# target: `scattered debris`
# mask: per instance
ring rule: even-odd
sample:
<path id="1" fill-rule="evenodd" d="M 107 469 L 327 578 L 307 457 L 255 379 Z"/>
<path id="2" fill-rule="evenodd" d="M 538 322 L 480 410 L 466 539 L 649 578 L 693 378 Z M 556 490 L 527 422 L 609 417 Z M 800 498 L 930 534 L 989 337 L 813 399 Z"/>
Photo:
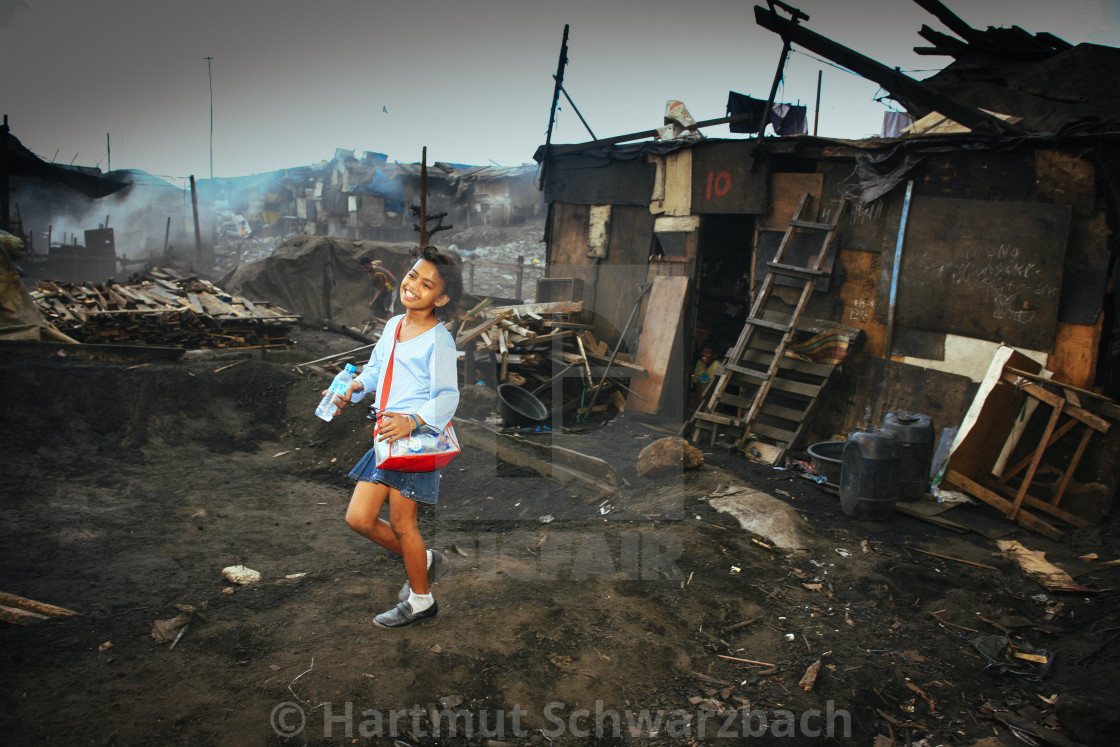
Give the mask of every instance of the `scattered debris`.
<path id="1" fill-rule="evenodd" d="M 69 283 L 40 280 L 31 295 L 42 314 L 58 328 L 79 342 L 102 344 L 149 345 L 189 348 L 291 348 L 290 330 L 299 324 L 301 317 L 266 302 L 254 302 L 226 293 L 208 281 L 179 275 L 169 268 L 157 268 L 129 283 Z"/>
<path id="2" fill-rule="evenodd" d="M 999 570 L 996 567 L 981 563 L 958 558 L 929 551 L 924 550 L 908 545 L 907 544 L 906 549 L 915 551 L 927 555 L 942 559 L 983 568 L 995 571 Z"/>
<path id="3" fill-rule="evenodd" d="M 1092 590 L 1078 584 L 1074 580 L 1068 573 L 1045 560 L 1045 552 L 1030 550 L 1017 541 L 1011 540 L 1000 540 L 996 542 L 1001 550 L 1012 558 L 1026 574 L 1048 589 L 1058 591 L 1092 592 Z"/>
<path id="4" fill-rule="evenodd" d="M 1006 673 L 1023 682 L 1038 682 L 1048 673 L 1054 657 L 1044 649 L 1034 649 L 1026 639 L 1021 637 L 1018 644 L 1013 643 L 1008 636 L 997 635 L 993 636 L 978 636 L 970 642 L 988 663 L 988 667 L 1001 674 Z"/>
<path id="5" fill-rule="evenodd" d="M 158 643 L 166 643 L 170 641 L 177 641 L 182 633 L 181 629 L 190 623 L 193 617 L 190 613 L 182 613 L 172 618 L 161 620 L 157 620 L 153 623 L 151 631 L 151 637 Z"/>
<path id="6" fill-rule="evenodd" d="M 74 611 L 15 595 L 0 592 L 0 620 L 7 623 L 22 626 L 53 618 L 69 617 L 79 614 Z"/>
<path id="7" fill-rule="evenodd" d="M 822 662 L 819 658 L 811 664 L 806 670 L 799 683 L 799 687 L 803 690 L 807 692 L 812 690 L 816 682 Z"/>

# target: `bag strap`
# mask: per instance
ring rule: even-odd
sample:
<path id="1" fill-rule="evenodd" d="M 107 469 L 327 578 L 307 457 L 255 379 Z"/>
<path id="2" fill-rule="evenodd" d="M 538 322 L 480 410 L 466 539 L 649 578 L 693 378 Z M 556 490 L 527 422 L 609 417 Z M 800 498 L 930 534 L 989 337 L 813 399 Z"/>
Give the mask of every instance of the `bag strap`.
<path id="1" fill-rule="evenodd" d="M 387 404 L 388 396 L 392 381 L 393 366 L 395 354 L 395 348 L 404 319 L 402 317 L 394 333 L 392 346 L 388 363 L 386 369 L 385 381 L 382 388 L 381 401 L 379 409 L 379 413 L 384 412 Z"/>

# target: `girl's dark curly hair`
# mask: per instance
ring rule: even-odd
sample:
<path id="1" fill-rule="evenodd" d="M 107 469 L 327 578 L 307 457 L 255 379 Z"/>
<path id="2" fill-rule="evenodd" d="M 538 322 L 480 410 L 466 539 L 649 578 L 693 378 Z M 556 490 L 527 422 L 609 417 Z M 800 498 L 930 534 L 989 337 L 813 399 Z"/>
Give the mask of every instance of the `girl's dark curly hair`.
<path id="1" fill-rule="evenodd" d="M 435 264 L 444 285 L 443 293 L 451 299 L 445 305 L 436 307 L 435 314 L 442 321 L 447 321 L 455 318 L 463 293 L 463 285 L 461 267 L 452 255 L 440 252 L 434 245 L 416 246 L 410 252 L 413 263 L 421 258 Z"/>

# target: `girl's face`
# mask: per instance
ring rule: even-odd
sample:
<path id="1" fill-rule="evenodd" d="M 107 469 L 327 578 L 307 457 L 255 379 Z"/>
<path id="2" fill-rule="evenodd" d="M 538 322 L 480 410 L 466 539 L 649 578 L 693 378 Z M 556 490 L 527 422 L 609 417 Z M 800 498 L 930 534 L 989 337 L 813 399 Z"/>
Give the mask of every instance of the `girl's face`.
<path id="1" fill-rule="evenodd" d="M 444 306 L 451 298 L 443 293 L 444 283 L 439 273 L 437 265 L 421 257 L 409 270 L 400 286 L 400 299 L 405 308 L 416 310 L 433 309 L 438 306 Z"/>

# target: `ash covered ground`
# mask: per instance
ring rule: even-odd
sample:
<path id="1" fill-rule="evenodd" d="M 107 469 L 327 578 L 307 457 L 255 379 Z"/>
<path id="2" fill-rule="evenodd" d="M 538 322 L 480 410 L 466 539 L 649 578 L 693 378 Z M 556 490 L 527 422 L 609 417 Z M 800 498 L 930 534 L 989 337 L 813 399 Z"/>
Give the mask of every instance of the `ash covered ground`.
<path id="1" fill-rule="evenodd" d="M 1117 569 L 1078 577 L 1097 593 L 1057 594 L 1041 588 L 979 534 L 958 535 L 900 515 L 880 523 L 853 522 L 816 484 L 708 448 L 704 468 L 669 477 L 638 478 L 637 452 L 667 431 L 666 425 L 627 416 L 557 439 L 616 464 L 631 484 L 609 496 L 554 482 L 468 447 L 445 473 L 439 507 L 421 512 L 428 543 L 447 552 L 455 570 L 434 587 L 441 609 L 437 624 L 389 632 L 373 627 L 371 618 L 394 604 L 404 569 L 397 560 L 344 527 L 343 516 L 351 485 L 345 474 L 368 446 L 369 422 L 356 406 L 328 425 L 311 416 L 324 381 L 296 373 L 290 360 L 182 361 L 142 366 L 7 356 L 0 358 L 5 419 L 1 454 L 5 516 L 0 535 L 1 590 L 76 610 L 75 617 L 0 630 L 4 734 L 11 744 L 276 744 L 289 742 L 333 743 L 368 737 L 384 744 L 587 744 L 601 724 L 605 744 L 713 744 L 762 734 L 794 743 L 867 744 L 892 737 L 899 744 L 1016 744 L 1006 722 L 1033 724 L 1052 739 L 1107 744 L 1115 726 L 1116 685 Z M 795 553 L 767 549 L 708 501 L 733 484 L 763 491 L 795 509 L 808 523 L 806 548 Z M 1053 667 L 1040 682 L 1023 682 L 987 666 L 971 639 L 1001 633 L 1000 625 L 1055 655 Z M 1059 561 L 1088 551 L 1115 557 L 1117 532 L 1110 521 L 1059 546 L 1022 531 L 1009 535 Z M 312 357 L 349 348 L 353 341 L 316 330 L 299 330 L 298 355 Z M 195 615 L 175 647 L 152 639 L 152 623 L 182 614 L 177 605 L 190 605 Z M 233 587 L 220 572 L 238 563 L 262 572 L 260 583 Z M 798 687 L 806 669 L 819 660 L 821 669 L 810 692 Z M 985 568 L 924 555 L 920 548 L 993 567 Z"/>
<path id="2" fill-rule="evenodd" d="M 624 414 L 583 428 L 520 436 L 550 441 L 610 461 L 629 483 L 611 494 L 546 478 L 468 446 L 444 473 L 439 506 L 421 511 L 421 528 L 430 545 L 447 553 L 454 571 L 433 588 L 441 609 L 436 624 L 386 632 L 371 619 L 394 604 L 405 573 L 399 561 L 346 528 L 342 519 L 352 486 L 346 474 L 368 447 L 371 421 L 355 406 L 327 425 L 311 414 L 326 382 L 293 364 L 354 348 L 351 339 L 306 326 L 294 331 L 295 349 L 265 358 L 248 353 L 144 364 L 83 362 L 61 351 L 46 358 L 0 354 L 4 523 L 0 524 L 0 590 L 68 608 L 77 616 L 0 630 L 0 724 L 9 744 L 323 744 L 363 742 L 389 745 L 716 744 L 749 740 L 804 744 L 1013 745 L 1015 728 L 1039 744 L 1114 743 L 1120 568 L 1081 567 L 1077 580 L 1092 592 L 1047 591 L 980 534 L 959 534 L 898 514 L 884 522 L 857 522 L 842 514 L 836 497 L 808 481 L 710 446 L 698 471 L 638 477 L 638 452 L 677 426 Z M 803 548 L 780 551 L 713 507 L 712 497 L 738 488 L 765 493 L 801 517 Z M 1112 517 L 1057 544 L 1008 524 L 1006 535 L 1060 563 L 1093 552 L 1106 561 L 1120 556 L 1120 533 Z M 476 229 L 440 237 L 480 261 L 507 262 L 543 249 L 536 226 L 526 225 L 522 237 Z M 1018 645 L 1053 658 L 1042 679 L 1018 679 L 982 657 L 972 640 L 1009 633 Z M 153 623 L 186 614 L 190 622 L 174 647 L 152 637 Z M 222 568 L 240 564 L 261 572 L 261 581 L 238 587 L 222 578 Z M 799 684 L 819 661 L 812 688 Z"/>

